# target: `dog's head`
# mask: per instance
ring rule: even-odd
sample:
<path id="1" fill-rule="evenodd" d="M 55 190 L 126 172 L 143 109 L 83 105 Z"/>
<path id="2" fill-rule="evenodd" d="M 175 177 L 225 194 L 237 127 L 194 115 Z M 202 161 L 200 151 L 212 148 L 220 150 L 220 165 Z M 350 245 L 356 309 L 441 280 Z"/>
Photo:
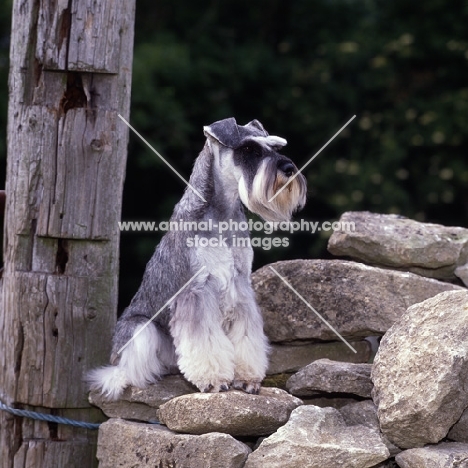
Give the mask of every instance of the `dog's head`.
<path id="1" fill-rule="evenodd" d="M 208 143 L 214 156 L 220 172 L 232 184 L 236 185 L 241 201 L 251 211 L 257 214 L 267 221 L 287 221 L 295 211 L 302 209 L 306 200 L 306 180 L 291 160 L 278 152 L 287 144 L 286 139 L 276 136 L 269 135 L 258 120 L 254 120 L 243 126 L 237 125 L 235 118 L 228 118 L 204 127 L 204 132 L 208 139 Z"/>

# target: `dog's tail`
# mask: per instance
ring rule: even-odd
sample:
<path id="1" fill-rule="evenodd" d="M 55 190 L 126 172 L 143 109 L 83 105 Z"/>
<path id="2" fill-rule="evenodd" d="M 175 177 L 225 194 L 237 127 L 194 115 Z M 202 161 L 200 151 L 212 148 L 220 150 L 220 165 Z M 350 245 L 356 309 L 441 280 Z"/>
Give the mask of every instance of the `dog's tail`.
<path id="1" fill-rule="evenodd" d="M 149 384 L 155 382 L 166 370 L 166 362 L 168 353 L 166 340 L 161 335 L 154 324 L 150 324 L 136 327 L 133 334 L 132 338 L 117 357 L 118 364 L 94 369 L 88 373 L 86 379 L 91 391 L 99 391 L 109 400 L 116 400 L 120 397 L 127 386 L 132 385 L 143 389 Z"/>
<path id="2" fill-rule="evenodd" d="M 91 391 L 99 391 L 109 400 L 118 400 L 124 390 L 130 383 L 123 368 L 118 365 L 116 366 L 111 365 L 91 370 L 87 375 L 86 380 Z"/>

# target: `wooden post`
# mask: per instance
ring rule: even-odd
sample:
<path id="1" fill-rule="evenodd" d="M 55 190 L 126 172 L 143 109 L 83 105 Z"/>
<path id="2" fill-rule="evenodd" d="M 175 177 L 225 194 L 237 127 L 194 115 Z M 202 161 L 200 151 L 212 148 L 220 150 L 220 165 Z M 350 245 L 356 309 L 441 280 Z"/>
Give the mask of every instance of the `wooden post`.
<path id="1" fill-rule="evenodd" d="M 116 315 L 118 276 L 119 221 L 129 131 L 118 116 L 129 117 L 135 0 L 14 0 L 12 20 L 10 87 L 4 254 L 5 261 L 0 304 L 0 400 L 11 406 L 92 422 L 101 417 L 100 411 L 89 406 L 83 375 L 90 369 L 107 362 Z M 96 465 L 95 448 L 97 432 L 12 416 L 0 410 L 0 466 L 5 468 L 42 467 L 91 467 Z"/>

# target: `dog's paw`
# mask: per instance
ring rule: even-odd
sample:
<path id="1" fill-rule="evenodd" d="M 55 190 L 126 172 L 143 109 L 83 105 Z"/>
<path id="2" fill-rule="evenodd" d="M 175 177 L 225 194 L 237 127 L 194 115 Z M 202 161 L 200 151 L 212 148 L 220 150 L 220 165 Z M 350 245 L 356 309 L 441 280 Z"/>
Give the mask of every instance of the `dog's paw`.
<path id="1" fill-rule="evenodd" d="M 231 383 L 231 388 L 244 391 L 245 392 L 251 394 L 259 394 L 261 386 L 261 381 L 244 380 L 236 379 Z"/>
<path id="2" fill-rule="evenodd" d="M 225 381 L 227 382 L 205 383 L 207 382 L 203 383 L 196 384 L 200 391 L 204 393 L 215 393 L 224 392 L 229 390 L 229 382 Z"/>

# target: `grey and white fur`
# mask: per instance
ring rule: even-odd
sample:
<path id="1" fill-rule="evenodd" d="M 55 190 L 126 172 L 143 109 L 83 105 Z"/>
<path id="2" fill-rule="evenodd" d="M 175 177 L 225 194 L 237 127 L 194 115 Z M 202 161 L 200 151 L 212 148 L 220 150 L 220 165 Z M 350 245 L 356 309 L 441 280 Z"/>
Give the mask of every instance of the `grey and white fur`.
<path id="1" fill-rule="evenodd" d="M 148 264 L 139 290 L 118 321 L 113 338 L 113 348 L 109 366 L 92 370 L 87 376 L 91 390 L 99 390 L 109 399 L 117 399 L 128 385 L 143 388 L 177 367 L 186 378 L 204 392 L 226 391 L 230 388 L 240 389 L 250 393 L 258 393 L 267 368 L 269 344 L 263 330 L 263 320 L 256 302 L 250 279 L 253 254 L 251 245 L 237 246 L 232 240 L 249 236 L 248 231 L 234 229 L 223 233 L 227 244 L 214 247 L 188 247 L 188 238 L 198 235 L 205 238 L 218 237 L 218 232 L 198 232 L 170 231 L 165 234 Z M 204 197 L 204 201 L 188 186 L 174 210 L 171 221 L 212 221 L 214 226 L 221 221 L 231 220 L 237 222 L 246 221 L 243 205 L 267 221 L 288 221 L 293 213 L 304 206 L 306 198 L 306 181 L 302 174 L 298 174 L 290 184 L 272 201 L 268 201 L 298 170 L 291 160 L 278 152 L 287 142 L 282 138 L 269 135 L 258 120 L 254 120 L 243 126 L 237 125 L 235 118 L 228 118 L 204 127 L 206 142 L 194 165 L 189 183 Z M 134 336 L 169 299 L 204 266 L 202 272 L 140 333 L 132 340 Z M 132 339 L 120 354 L 117 352 Z"/>

